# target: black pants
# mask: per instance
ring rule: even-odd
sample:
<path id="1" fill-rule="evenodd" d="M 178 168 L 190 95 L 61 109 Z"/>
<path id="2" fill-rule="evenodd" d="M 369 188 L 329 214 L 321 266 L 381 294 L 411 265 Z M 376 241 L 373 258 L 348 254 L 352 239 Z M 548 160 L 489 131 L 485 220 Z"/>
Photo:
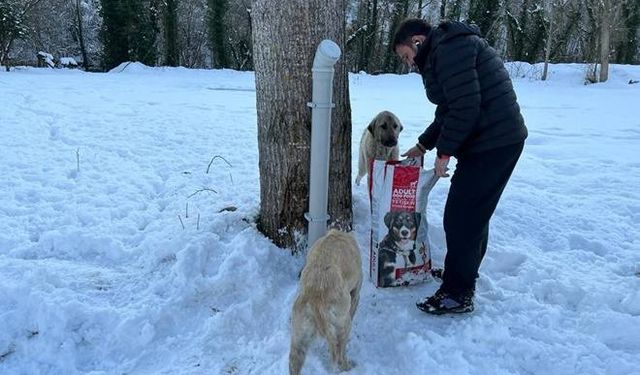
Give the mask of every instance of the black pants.
<path id="1" fill-rule="evenodd" d="M 489 229 L 489 223 L 503 191 L 523 150 L 524 142 L 487 151 L 470 154 L 459 157 L 455 172 L 451 179 L 451 184 L 444 212 L 444 225 L 447 249 L 444 268 L 442 290 L 454 294 L 473 293 L 480 264 L 486 252 Z"/>

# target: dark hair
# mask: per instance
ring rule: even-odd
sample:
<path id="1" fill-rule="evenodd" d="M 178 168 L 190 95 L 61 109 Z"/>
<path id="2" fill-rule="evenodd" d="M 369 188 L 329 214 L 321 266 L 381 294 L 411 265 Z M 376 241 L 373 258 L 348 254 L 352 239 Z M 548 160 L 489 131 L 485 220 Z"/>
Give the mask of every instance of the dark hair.
<path id="1" fill-rule="evenodd" d="M 397 28 L 395 32 L 391 47 L 394 51 L 397 45 L 410 44 L 410 40 L 412 36 L 418 35 L 422 35 L 426 36 L 430 33 L 431 29 L 431 25 L 426 21 L 422 19 L 416 18 L 410 18 L 403 21 Z"/>

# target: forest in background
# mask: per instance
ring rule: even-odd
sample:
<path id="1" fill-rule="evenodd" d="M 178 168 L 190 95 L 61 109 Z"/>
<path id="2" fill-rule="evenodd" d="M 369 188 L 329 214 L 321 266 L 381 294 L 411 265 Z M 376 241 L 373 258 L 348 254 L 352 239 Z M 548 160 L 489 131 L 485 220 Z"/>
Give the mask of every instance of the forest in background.
<path id="1" fill-rule="evenodd" d="M 0 0 L 0 64 L 6 66 L 37 65 L 36 54 L 41 51 L 51 55 L 56 66 L 71 56 L 84 70 L 106 71 L 126 61 L 139 61 L 150 66 L 182 66 L 190 68 L 227 68 L 253 71 L 252 19 L 252 0 Z M 346 9 L 346 60 L 349 71 L 375 74 L 407 71 L 389 48 L 389 42 L 398 23 L 408 17 L 421 17 L 435 25 L 444 20 L 466 20 L 477 24 L 485 36 L 506 61 L 567 63 L 572 62 L 592 64 L 594 82 L 598 65 L 611 63 L 640 64 L 640 0 L 344 0 L 343 5 Z M 305 6 L 297 1 L 292 1 L 286 6 Z M 273 6 L 282 6 L 282 2 L 273 0 Z"/>

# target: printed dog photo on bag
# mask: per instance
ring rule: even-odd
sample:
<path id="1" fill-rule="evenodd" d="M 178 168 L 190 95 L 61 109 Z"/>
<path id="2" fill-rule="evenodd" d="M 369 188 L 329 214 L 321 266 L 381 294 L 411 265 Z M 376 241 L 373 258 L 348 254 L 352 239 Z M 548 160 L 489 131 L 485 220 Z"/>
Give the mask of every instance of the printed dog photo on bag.
<path id="1" fill-rule="evenodd" d="M 384 287 L 398 285 L 396 269 L 405 269 L 413 267 L 417 264 L 416 237 L 420 223 L 421 215 L 417 212 L 398 211 L 396 212 L 388 212 L 384 218 L 384 224 L 388 228 L 388 232 L 378 246 L 378 286 Z M 419 255 L 424 259 L 424 249 Z"/>
<path id="2" fill-rule="evenodd" d="M 433 170 L 424 170 L 422 163 L 406 165 L 401 162 L 374 160 L 372 170 L 372 181 L 370 193 L 371 207 L 370 254 L 369 263 L 369 277 L 376 287 L 395 287 L 413 285 L 430 279 L 431 261 L 427 212 L 428 195 L 438 179 Z"/>

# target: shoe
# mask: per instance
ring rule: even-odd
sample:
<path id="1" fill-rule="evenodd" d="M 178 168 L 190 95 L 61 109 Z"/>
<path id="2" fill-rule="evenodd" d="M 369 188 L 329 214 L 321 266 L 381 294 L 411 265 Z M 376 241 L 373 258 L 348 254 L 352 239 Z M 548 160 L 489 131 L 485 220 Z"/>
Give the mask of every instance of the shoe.
<path id="1" fill-rule="evenodd" d="M 474 311 L 473 298 L 473 292 L 465 293 L 458 295 L 454 295 L 439 289 L 434 295 L 423 300 L 416 304 L 417 308 L 426 313 L 430 314 L 439 315 L 451 313 L 468 313 Z"/>
<path id="2" fill-rule="evenodd" d="M 443 269 L 441 268 L 432 268 L 430 271 L 432 277 L 437 280 L 442 281 Z"/>

